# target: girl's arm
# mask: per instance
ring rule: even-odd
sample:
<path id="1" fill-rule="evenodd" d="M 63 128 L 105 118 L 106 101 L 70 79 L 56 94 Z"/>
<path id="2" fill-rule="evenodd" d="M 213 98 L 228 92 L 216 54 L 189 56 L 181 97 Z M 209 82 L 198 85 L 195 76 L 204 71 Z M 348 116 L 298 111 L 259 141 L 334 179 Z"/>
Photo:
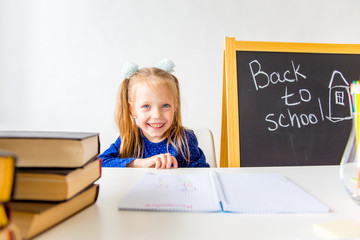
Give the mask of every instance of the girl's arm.
<path id="1" fill-rule="evenodd" d="M 140 159 L 136 159 L 127 165 L 127 167 L 133 167 L 150 168 L 154 167 L 158 169 L 159 168 L 165 169 L 165 168 L 169 169 L 170 168 L 176 168 L 178 167 L 178 163 L 175 157 L 171 156 L 171 154 L 170 153 L 166 153 L 164 154 L 159 154 L 148 158 Z"/>
<path id="2" fill-rule="evenodd" d="M 203 152 L 199 147 L 198 145 L 198 141 L 193 131 L 191 130 L 186 130 L 187 137 L 190 153 L 190 162 L 188 166 L 189 167 L 210 167 L 210 165 L 206 162 L 206 158 Z"/>
<path id="3" fill-rule="evenodd" d="M 127 165 L 135 160 L 135 158 L 120 158 L 119 156 L 119 152 L 121 141 L 119 136 L 115 142 L 116 143 L 111 144 L 109 148 L 106 150 L 98 157 L 102 159 L 102 167 L 126 167 Z"/>
<path id="4" fill-rule="evenodd" d="M 143 159 L 129 158 L 123 158 L 119 157 L 119 152 L 121 141 L 119 137 L 110 147 L 99 156 L 102 160 L 102 167 L 138 167 L 149 168 L 153 167 L 158 168 L 177 168 L 178 166 L 177 160 L 169 154 L 161 154 L 147 158 Z"/>

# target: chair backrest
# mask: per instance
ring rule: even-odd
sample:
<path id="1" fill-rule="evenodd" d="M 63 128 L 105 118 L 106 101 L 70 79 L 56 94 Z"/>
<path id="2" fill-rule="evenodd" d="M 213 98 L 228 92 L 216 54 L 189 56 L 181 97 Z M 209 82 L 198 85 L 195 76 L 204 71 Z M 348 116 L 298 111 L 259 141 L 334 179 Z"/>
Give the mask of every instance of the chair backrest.
<path id="1" fill-rule="evenodd" d="M 196 128 L 191 130 L 195 131 L 194 132 L 197 138 L 200 149 L 204 152 L 206 158 L 206 162 L 211 166 L 209 167 L 217 167 L 214 142 L 213 135 L 210 129 L 206 128 Z"/>

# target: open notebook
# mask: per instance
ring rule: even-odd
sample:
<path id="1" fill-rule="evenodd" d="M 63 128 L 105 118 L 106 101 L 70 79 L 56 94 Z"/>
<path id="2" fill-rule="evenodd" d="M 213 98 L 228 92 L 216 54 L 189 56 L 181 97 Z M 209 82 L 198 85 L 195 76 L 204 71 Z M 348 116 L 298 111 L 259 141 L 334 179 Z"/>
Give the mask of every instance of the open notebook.
<path id="1" fill-rule="evenodd" d="M 179 174 L 156 174 L 146 173 L 142 178 L 131 190 L 120 203 L 119 210 L 139 210 L 162 211 L 219 212 L 258 213 L 322 213 L 329 212 L 329 208 L 282 175 L 278 174 L 226 173 L 211 171 L 207 173 Z"/>

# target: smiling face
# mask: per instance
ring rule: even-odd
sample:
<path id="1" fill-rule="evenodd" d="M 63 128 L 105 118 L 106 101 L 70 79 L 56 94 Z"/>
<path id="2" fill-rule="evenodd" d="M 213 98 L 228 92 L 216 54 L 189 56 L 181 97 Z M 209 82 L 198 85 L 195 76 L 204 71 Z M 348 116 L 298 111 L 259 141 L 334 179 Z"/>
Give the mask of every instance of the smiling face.
<path id="1" fill-rule="evenodd" d="M 174 100 L 170 93 L 165 87 L 161 88 L 155 87 L 142 82 L 137 84 L 134 89 L 129 107 L 132 116 L 136 117 L 137 123 L 141 129 L 144 135 L 149 141 L 154 142 L 159 142 L 165 139 L 166 135 L 165 136 L 166 131 L 170 128 L 173 122 L 175 109 L 176 108 Z"/>

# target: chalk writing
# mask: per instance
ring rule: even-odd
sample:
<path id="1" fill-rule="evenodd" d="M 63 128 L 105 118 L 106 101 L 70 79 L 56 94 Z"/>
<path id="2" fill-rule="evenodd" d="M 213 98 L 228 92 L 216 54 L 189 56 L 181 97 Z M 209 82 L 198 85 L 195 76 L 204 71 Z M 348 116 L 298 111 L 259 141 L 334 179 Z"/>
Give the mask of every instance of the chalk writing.
<path id="1" fill-rule="evenodd" d="M 349 85 L 343 75 L 340 71 L 334 70 L 331 77 L 328 88 L 329 88 L 329 116 L 326 118 L 332 122 L 337 122 L 345 120 L 352 119 L 351 104 L 350 89 Z"/>
<path id="2" fill-rule="evenodd" d="M 298 99 L 294 101 L 293 99 L 294 93 L 290 93 L 290 95 L 287 90 L 287 87 L 285 87 L 285 93 L 281 98 L 285 99 L 285 105 L 290 106 L 292 106 L 300 104 L 302 102 L 309 102 L 311 99 L 311 94 L 309 90 L 305 89 L 301 89 L 298 91 L 299 97 L 301 99 Z M 293 101 L 289 100 L 290 96 L 291 97 Z"/>
<path id="3" fill-rule="evenodd" d="M 275 85 L 279 83 L 285 84 L 283 94 L 280 98 L 285 106 L 287 107 L 285 112 L 279 113 L 271 112 L 266 115 L 264 119 L 268 124 L 267 129 L 272 132 L 282 128 L 294 127 L 299 129 L 305 126 L 311 125 L 315 125 L 325 120 L 320 97 L 316 102 L 317 106 L 308 112 L 300 112 L 293 107 L 305 104 L 311 104 L 308 106 L 316 106 L 311 103 L 312 97 L 310 90 L 303 88 L 290 91 L 286 84 L 293 84 L 306 79 L 308 77 L 300 71 L 301 64 L 295 64 L 293 60 L 291 60 L 291 68 L 282 72 L 273 72 L 269 74 L 263 70 L 260 61 L 256 60 L 252 60 L 249 64 L 251 75 L 256 91 L 259 91 L 269 86 L 270 84 Z M 334 123 L 339 121 L 348 120 L 352 118 L 350 107 L 351 102 L 350 98 L 349 85 L 340 71 L 334 70 L 329 83 L 329 114 L 325 118 Z"/>
<path id="4" fill-rule="evenodd" d="M 270 131 L 274 131 L 278 129 L 280 126 L 281 128 L 294 127 L 301 128 L 302 126 L 313 125 L 317 124 L 319 121 L 317 116 L 313 113 L 300 113 L 302 114 L 290 112 L 290 109 L 286 109 L 287 113 L 283 114 L 281 113 L 277 118 L 274 113 L 270 113 L 265 117 L 265 121 L 266 121 L 272 124 L 272 125 L 268 127 L 269 132 Z M 319 103 L 319 113 L 321 117 L 323 115 L 320 102 Z"/>
<path id="5" fill-rule="evenodd" d="M 257 60 L 253 60 L 253 61 L 249 63 L 250 69 L 255 86 L 256 90 L 263 89 L 269 86 L 270 83 L 273 84 L 289 82 L 291 83 L 300 81 L 299 80 L 299 78 L 306 79 L 305 75 L 299 72 L 300 67 L 299 63 L 295 69 L 295 65 L 293 61 L 291 61 L 292 66 L 292 70 L 287 70 L 283 73 L 277 72 L 273 72 L 269 74 L 264 71 L 262 71 L 260 62 Z"/>

